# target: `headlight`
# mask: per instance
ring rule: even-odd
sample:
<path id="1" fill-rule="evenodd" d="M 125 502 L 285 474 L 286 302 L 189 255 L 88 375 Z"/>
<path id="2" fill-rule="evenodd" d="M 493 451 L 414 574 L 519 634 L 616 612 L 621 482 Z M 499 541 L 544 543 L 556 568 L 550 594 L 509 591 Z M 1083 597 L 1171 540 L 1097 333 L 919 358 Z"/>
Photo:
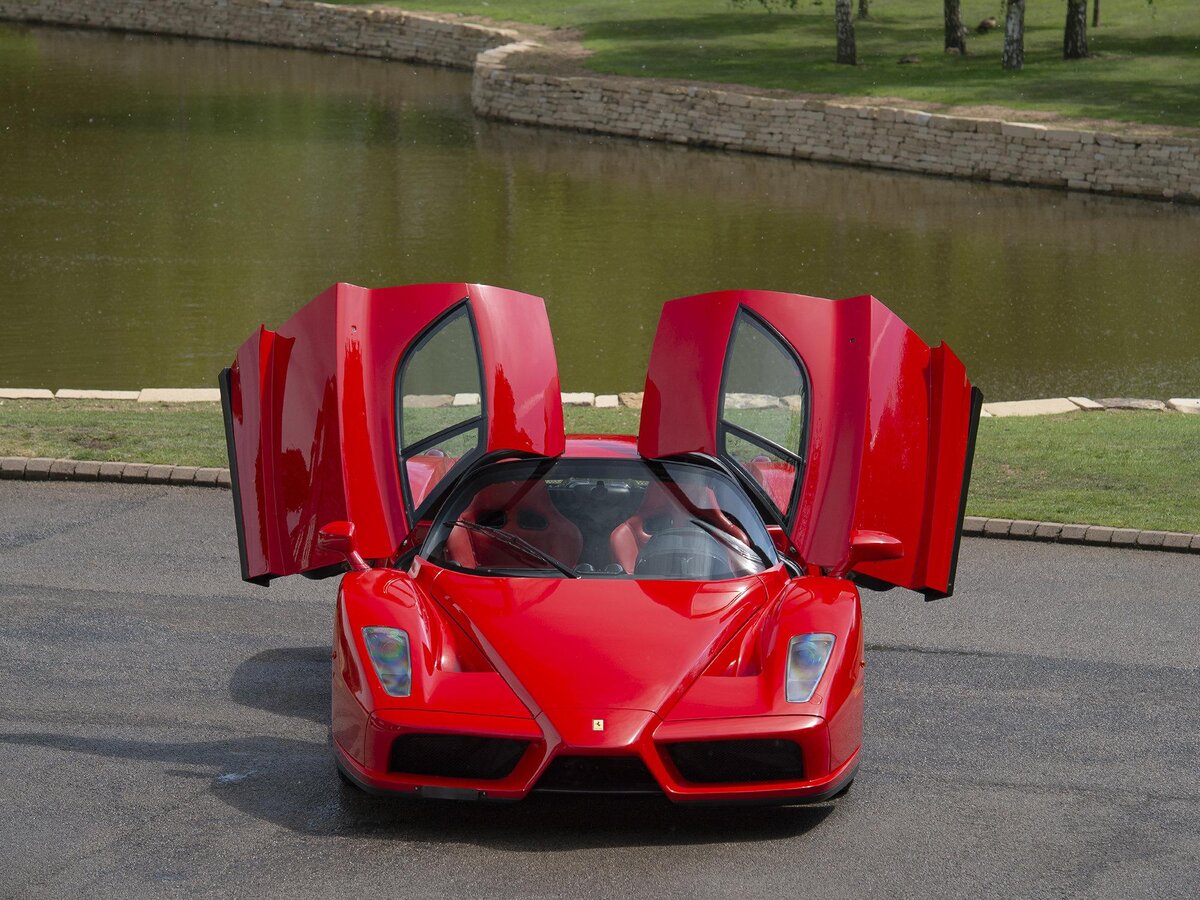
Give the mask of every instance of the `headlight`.
<path id="1" fill-rule="evenodd" d="M 790 702 L 806 702 L 811 699 L 828 663 L 835 641 L 835 635 L 824 633 L 802 635 L 793 637 L 789 643 L 786 682 L 786 699 Z"/>
<path id="2" fill-rule="evenodd" d="M 363 627 L 362 632 L 368 653 L 376 673 L 386 693 L 395 697 L 407 697 L 411 695 L 412 676 L 408 634 L 403 630 L 391 627 Z"/>

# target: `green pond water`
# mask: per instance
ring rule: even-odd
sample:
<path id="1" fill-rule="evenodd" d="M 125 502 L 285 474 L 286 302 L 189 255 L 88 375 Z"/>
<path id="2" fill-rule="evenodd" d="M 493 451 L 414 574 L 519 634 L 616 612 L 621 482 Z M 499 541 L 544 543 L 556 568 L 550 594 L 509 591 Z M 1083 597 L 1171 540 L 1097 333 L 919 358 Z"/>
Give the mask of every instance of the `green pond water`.
<path id="1" fill-rule="evenodd" d="M 661 301 L 717 288 L 754 287 L 838 297 L 872 292 L 901 314 L 926 340 L 950 342 L 990 399 L 1065 395 L 1200 396 L 1200 208 L 978 184 L 503 125 L 472 116 L 467 74 L 412 65 L 241 45 L 0 25 L 0 386 L 75 387 L 210 386 L 242 340 L 262 321 L 272 326 L 335 280 L 374 286 L 442 280 L 485 281 L 546 297 L 565 390 L 639 390 Z"/>

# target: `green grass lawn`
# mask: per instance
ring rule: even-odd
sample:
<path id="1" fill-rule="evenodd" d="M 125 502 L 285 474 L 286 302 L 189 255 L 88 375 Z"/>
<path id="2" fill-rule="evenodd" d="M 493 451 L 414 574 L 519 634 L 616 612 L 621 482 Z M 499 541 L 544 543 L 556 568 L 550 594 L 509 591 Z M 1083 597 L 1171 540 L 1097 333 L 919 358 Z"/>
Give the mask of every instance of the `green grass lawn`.
<path id="1" fill-rule="evenodd" d="M 1031 418 L 987 419 L 981 421 L 968 512 L 973 515 L 1200 532 L 1200 416 L 1146 412 L 1107 412 Z M 0 401 L 0 456 L 27 456 L 219 466 L 227 466 L 221 412 L 217 404 L 155 405 L 77 401 L 8 401 Z M 639 414 L 629 409 L 568 408 L 565 412 L 569 433 L 635 433 Z"/>
<path id="2" fill-rule="evenodd" d="M 1200 533 L 1200 416 L 1151 412 L 1122 412 L 1112 411 L 1026 418 L 984 419 L 980 424 L 968 509 L 972 515 L 1069 523 L 1074 522 Z"/>
<path id="3" fill-rule="evenodd" d="M 228 466 L 221 406 L 216 403 L 173 404 L 143 404 L 127 401 L 68 401 L 0 400 L 0 456 L 34 456 L 86 460 L 144 462 L 202 466 Z"/>
<path id="4" fill-rule="evenodd" d="M 970 32 L 966 58 L 943 55 L 942 4 L 928 0 L 872 0 L 870 20 L 856 20 L 859 67 L 834 64 L 833 0 L 801 0 L 797 10 L 766 11 L 756 4 L 735 9 L 728 0 L 597 0 L 558 5 L 540 0 L 403 0 L 393 4 L 406 9 L 462 13 L 505 21 L 581 29 L 585 46 L 593 53 L 585 65 L 598 72 L 731 83 L 804 92 L 902 98 L 936 104 L 997 106 L 1052 112 L 1066 116 L 1200 127 L 1200 4 L 1191 0 L 1103 0 L 1101 27 L 1088 31 L 1092 59 L 1068 62 L 1061 59 L 1065 2 L 1029 2 L 1026 11 L 1026 68 L 1021 74 L 1000 70 L 1001 29 L 979 36 L 973 29 L 984 17 L 1003 17 L 1001 0 L 963 0 L 963 16 Z M 899 65 L 899 58 L 918 54 L 919 65 Z"/>

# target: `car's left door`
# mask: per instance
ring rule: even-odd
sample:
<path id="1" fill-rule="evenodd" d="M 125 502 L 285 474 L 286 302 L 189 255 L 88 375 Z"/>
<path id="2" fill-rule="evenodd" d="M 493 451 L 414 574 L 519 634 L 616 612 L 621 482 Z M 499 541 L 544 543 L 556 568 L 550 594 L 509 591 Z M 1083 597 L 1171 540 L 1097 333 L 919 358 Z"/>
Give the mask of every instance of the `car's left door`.
<path id="1" fill-rule="evenodd" d="M 234 364 L 220 376 L 244 579 L 261 584 L 287 574 L 329 575 L 340 568 L 341 556 L 317 546 L 318 529 L 334 520 L 353 521 L 359 549 L 367 559 L 390 556 L 422 514 L 475 459 L 497 451 L 549 456 L 561 454 L 565 443 L 557 365 L 543 300 L 536 297 L 485 285 L 449 283 L 372 290 L 346 284 L 335 285 L 305 306 L 274 332 L 261 327 L 239 350 Z"/>

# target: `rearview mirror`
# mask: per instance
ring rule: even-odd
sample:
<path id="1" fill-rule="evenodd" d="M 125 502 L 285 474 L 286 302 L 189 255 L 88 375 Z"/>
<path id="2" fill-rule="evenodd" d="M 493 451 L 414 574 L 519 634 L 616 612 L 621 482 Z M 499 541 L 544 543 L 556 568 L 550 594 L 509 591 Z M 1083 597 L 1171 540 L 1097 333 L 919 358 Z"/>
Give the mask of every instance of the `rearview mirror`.
<path id="1" fill-rule="evenodd" d="M 352 522 L 339 520 L 328 523 L 319 530 L 317 540 L 318 548 L 326 551 L 339 553 L 344 556 L 352 571 L 365 571 L 370 568 L 358 551 L 355 536 L 355 527 Z"/>
<path id="2" fill-rule="evenodd" d="M 844 563 L 829 573 L 835 577 L 843 577 L 861 563 L 901 558 L 905 551 L 903 544 L 899 539 L 883 532 L 864 530 L 855 530 L 852 535 L 848 556 Z"/>

